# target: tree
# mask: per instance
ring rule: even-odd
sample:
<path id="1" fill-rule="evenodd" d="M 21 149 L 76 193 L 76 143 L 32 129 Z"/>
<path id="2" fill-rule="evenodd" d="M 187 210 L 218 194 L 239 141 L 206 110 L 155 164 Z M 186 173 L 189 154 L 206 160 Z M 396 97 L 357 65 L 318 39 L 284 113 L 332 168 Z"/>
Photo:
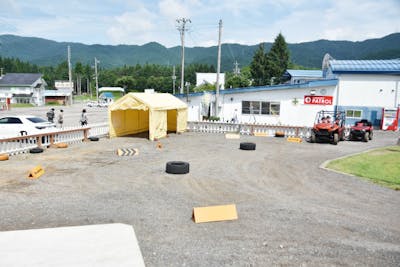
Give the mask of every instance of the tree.
<path id="1" fill-rule="evenodd" d="M 266 62 L 266 57 L 264 47 L 264 43 L 261 43 L 255 53 L 251 62 L 250 67 L 251 76 L 253 80 L 253 85 L 258 86 L 267 84 L 266 83 L 266 74 L 265 70 Z"/>
<path id="2" fill-rule="evenodd" d="M 282 77 L 288 67 L 290 63 L 290 53 L 283 35 L 279 33 L 274 42 L 270 50 L 266 55 L 265 69 L 266 79 L 267 84 L 278 84 L 283 82 Z"/>
<path id="3" fill-rule="evenodd" d="M 125 89 L 128 91 L 130 90 L 128 89 L 135 89 L 135 85 L 136 83 L 135 79 L 130 76 L 124 76 L 122 77 L 117 79 L 115 83 L 116 83 L 116 85 Z"/>
<path id="4" fill-rule="evenodd" d="M 215 83 L 213 84 L 206 82 L 194 88 L 193 89 L 194 92 L 213 91 L 214 91 L 216 87 L 216 84 Z"/>

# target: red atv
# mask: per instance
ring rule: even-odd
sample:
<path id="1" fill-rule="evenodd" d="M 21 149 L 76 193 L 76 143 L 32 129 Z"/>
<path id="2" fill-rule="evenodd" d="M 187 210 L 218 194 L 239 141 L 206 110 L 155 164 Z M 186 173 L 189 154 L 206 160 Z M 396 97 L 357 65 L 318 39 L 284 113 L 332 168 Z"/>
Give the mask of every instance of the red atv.
<path id="1" fill-rule="evenodd" d="M 363 142 L 367 142 L 373 138 L 373 128 L 372 123 L 365 119 L 356 122 L 354 126 L 351 127 L 350 131 L 349 140 L 362 140 Z"/>
<path id="2" fill-rule="evenodd" d="M 335 145 L 337 145 L 339 141 L 343 141 L 345 138 L 345 111 L 319 111 L 316 116 L 313 128 L 312 129 L 310 138 L 310 142 L 314 143 L 315 142 L 330 142 Z"/>

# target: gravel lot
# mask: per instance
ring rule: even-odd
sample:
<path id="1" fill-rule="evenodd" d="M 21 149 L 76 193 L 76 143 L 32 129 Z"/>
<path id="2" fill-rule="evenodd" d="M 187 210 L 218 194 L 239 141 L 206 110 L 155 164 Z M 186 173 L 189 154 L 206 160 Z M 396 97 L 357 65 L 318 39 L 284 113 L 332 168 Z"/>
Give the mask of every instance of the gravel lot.
<path id="1" fill-rule="evenodd" d="M 238 140 L 226 140 L 224 135 L 214 134 L 185 133 L 180 135 L 173 134 L 161 140 L 162 148 L 157 148 L 157 143 L 138 137 L 125 137 L 71 145 L 65 149 L 51 148 L 40 154 L 24 154 L 11 157 L 8 161 L 0 161 L 0 231 L 120 222 L 133 225 L 147 266 L 400 266 L 400 192 L 378 186 L 358 178 L 328 171 L 319 167 L 324 161 L 374 148 L 396 144 L 399 133 L 377 131 L 372 142 L 341 142 L 336 146 L 328 144 L 290 143 L 281 138 L 245 136 Z M 191 219 L 193 207 L 228 204 L 236 203 L 239 219 L 234 221 L 195 224 Z M 182 160 L 190 162 L 190 173 L 185 175 L 173 175 L 165 173 L 165 163 L 173 160 Z M 77 123 L 82 105 L 64 108 L 67 125 Z M 87 108 L 90 122 L 104 122 L 107 114 L 104 108 Z M 37 165 L 42 165 L 45 171 L 44 175 L 36 180 L 27 180 L 28 171 Z M 131 157 L 120 157 L 116 155 L 117 148 L 138 148 L 141 154 Z M 20 109 L 1 113 L 34 113 L 44 117 L 48 108 Z M 255 151 L 239 151 L 239 142 L 254 142 L 258 145 Z"/>

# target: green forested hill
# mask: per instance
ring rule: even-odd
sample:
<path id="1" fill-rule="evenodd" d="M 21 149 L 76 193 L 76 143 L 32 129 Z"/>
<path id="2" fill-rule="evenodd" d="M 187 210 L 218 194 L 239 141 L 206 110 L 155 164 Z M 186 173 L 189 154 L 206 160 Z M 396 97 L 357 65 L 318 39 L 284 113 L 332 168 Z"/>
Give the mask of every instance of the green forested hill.
<path id="1" fill-rule="evenodd" d="M 77 61 L 86 64 L 94 63 L 94 57 L 99 59 L 102 67 L 106 68 L 127 65 L 145 64 L 180 65 L 180 47 L 167 48 L 155 42 L 149 43 L 141 46 L 135 45 L 88 45 L 77 43 L 57 42 L 39 38 L 8 35 L 0 35 L 0 57 L 17 58 L 24 61 L 43 66 L 54 66 L 67 59 L 67 46 L 71 45 L 72 59 L 73 66 Z M 400 33 L 396 33 L 377 39 L 371 39 L 360 42 L 321 40 L 288 45 L 293 63 L 310 68 L 320 68 L 323 56 L 326 52 L 336 59 L 377 59 L 400 58 Z M 222 71 L 231 70 L 235 59 L 242 67 L 249 64 L 258 45 L 222 44 Z M 217 47 L 186 47 L 185 52 L 185 60 L 186 64 L 196 63 L 217 65 Z M 271 43 L 265 43 L 265 49 L 269 50 Z"/>

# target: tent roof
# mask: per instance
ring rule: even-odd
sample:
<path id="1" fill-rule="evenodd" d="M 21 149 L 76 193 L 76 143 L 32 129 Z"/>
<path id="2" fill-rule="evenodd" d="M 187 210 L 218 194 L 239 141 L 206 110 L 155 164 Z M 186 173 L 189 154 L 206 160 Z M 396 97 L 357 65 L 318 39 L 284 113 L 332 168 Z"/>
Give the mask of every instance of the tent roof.
<path id="1" fill-rule="evenodd" d="M 170 94 L 166 93 L 129 93 L 124 96 L 112 104 L 109 108 L 112 111 L 116 110 L 139 109 L 146 110 L 148 109 L 159 110 L 182 109 L 187 107 L 186 103 L 185 103 L 176 97 Z"/>

